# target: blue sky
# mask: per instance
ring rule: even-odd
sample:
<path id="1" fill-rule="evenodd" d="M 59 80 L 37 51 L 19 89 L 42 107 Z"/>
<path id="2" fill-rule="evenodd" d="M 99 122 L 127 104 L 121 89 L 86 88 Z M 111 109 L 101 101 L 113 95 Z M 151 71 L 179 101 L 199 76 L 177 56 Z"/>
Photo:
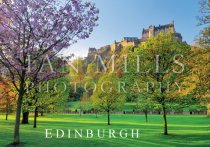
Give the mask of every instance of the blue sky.
<path id="1" fill-rule="evenodd" d="M 85 40 L 81 40 L 77 43 L 68 48 L 63 54 L 68 54 L 73 53 L 77 56 L 81 56 L 83 57 L 87 55 L 89 47 L 94 47 L 98 48 L 109 44 L 113 44 L 114 40 L 120 41 L 124 37 L 136 37 L 140 38 L 143 28 L 146 28 L 150 25 L 154 25 L 165 24 L 175 21 L 175 25 L 176 31 L 182 34 L 183 40 L 187 42 L 192 45 L 201 28 L 197 26 L 197 20 L 196 18 L 199 14 L 199 0 L 88 0 L 94 2 L 100 11 L 98 24 L 99 25 L 94 31 L 89 38 Z"/>

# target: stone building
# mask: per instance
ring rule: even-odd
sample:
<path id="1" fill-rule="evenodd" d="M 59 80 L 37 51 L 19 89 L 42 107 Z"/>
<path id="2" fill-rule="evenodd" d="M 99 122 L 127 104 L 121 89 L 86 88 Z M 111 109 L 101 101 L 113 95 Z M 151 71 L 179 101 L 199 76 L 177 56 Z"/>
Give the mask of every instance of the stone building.
<path id="1" fill-rule="evenodd" d="M 175 29 L 174 21 L 172 21 L 172 23 L 164 25 L 154 26 L 150 25 L 152 26 L 148 26 L 150 27 L 146 29 L 143 29 L 142 34 L 142 41 L 146 41 L 147 40 L 151 37 L 155 37 L 156 36 L 160 33 L 161 33 L 161 32 L 165 34 L 170 33 L 174 33 L 175 40 L 176 39 L 180 41 L 182 41 L 182 37 L 181 34 L 176 32 Z"/>
<path id="2" fill-rule="evenodd" d="M 135 47 L 139 46 L 139 45 L 147 40 L 151 37 L 153 37 L 157 36 L 161 32 L 165 34 L 169 33 L 173 33 L 175 39 L 182 42 L 182 38 L 181 34 L 176 32 L 174 22 L 173 20 L 172 23 L 164 25 L 154 26 L 152 25 L 147 28 L 148 29 L 143 29 L 142 33 L 140 38 L 136 37 L 123 37 L 121 41 L 120 42 L 114 41 L 114 43 L 110 45 L 108 45 L 109 47 L 106 46 L 107 49 L 111 49 L 111 52 L 114 53 L 118 52 L 123 48 L 130 46 Z M 91 54 L 95 52 L 99 52 L 98 53 L 101 51 L 97 51 L 94 49 L 90 49 Z M 98 49 L 101 50 L 103 49 Z"/>
<path id="3" fill-rule="evenodd" d="M 115 41 L 111 46 L 111 51 L 114 52 L 119 51 L 123 48 L 127 47 L 128 46 L 138 46 L 140 43 L 141 42 L 140 39 L 139 39 L 136 37 L 122 37 L 124 38 L 120 41 L 122 42 L 117 42 Z"/>

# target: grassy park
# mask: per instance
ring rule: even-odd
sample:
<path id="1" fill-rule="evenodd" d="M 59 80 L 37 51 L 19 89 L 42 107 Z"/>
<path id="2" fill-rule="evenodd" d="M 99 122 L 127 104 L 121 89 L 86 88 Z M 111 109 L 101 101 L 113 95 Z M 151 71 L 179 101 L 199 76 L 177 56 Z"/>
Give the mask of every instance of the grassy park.
<path id="1" fill-rule="evenodd" d="M 210 142 L 210 137 L 209 124 L 210 118 L 203 115 L 168 115 L 169 129 L 169 135 L 165 137 L 162 133 L 162 115 L 148 115 L 149 122 L 145 123 L 144 115 L 119 115 L 115 114 L 111 115 L 111 124 L 109 127 L 107 124 L 107 116 L 102 114 L 97 117 L 96 119 L 95 115 L 67 115 L 56 114 L 52 115 L 47 115 L 38 117 L 38 125 L 36 129 L 32 128 L 33 121 L 33 116 L 30 116 L 30 123 L 27 125 L 21 125 L 21 140 L 24 145 L 28 147 L 39 146 L 49 147 L 54 146 L 71 146 L 80 147 L 87 146 L 104 147 L 111 146 L 109 147 L 123 146 L 126 144 L 127 147 L 146 146 L 209 146 Z M 45 128 L 58 129 L 63 129 L 64 131 L 68 129 L 92 129 L 93 131 L 99 129 L 113 129 L 117 130 L 126 129 L 140 129 L 140 136 L 138 139 L 129 137 L 127 138 L 114 138 L 108 139 L 107 137 L 100 139 L 95 137 L 87 139 L 86 137 L 80 138 L 73 138 L 69 139 L 65 137 L 61 139 L 45 139 Z M 4 115 L 0 115 L 0 146 L 5 146 L 12 141 L 13 137 L 14 121 L 15 119 L 13 115 L 9 116 L 9 120 L 6 121 Z"/>
<path id="2" fill-rule="evenodd" d="M 127 0 L 122 1 L 68 0 L 0 0 L 0 146 L 15 147 L 65 147 L 69 146 L 78 147 L 110 147 L 171 146 L 210 146 L 210 93 L 209 88 L 210 82 L 209 78 L 210 60 L 210 0 L 199 0 L 195 3 L 189 2 L 183 2 L 150 1 L 144 0 L 131 2 Z M 86 42 L 80 41 L 90 38 Z M 94 31 L 97 26 L 99 31 Z"/>

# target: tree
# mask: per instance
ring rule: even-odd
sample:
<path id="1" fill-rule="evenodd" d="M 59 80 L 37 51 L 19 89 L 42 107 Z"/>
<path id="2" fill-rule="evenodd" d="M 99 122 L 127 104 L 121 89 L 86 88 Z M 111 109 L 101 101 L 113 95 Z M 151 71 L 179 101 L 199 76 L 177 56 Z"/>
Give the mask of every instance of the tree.
<path id="1" fill-rule="evenodd" d="M 32 107 L 34 112 L 34 120 L 33 127 L 36 128 L 37 126 L 37 122 L 38 112 L 41 112 L 42 114 L 45 112 L 60 112 L 61 106 L 65 104 L 67 101 L 68 96 L 69 92 L 69 88 L 68 82 L 69 82 L 67 78 L 65 77 L 60 77 L 60 78 L 47 81 L 46 81 L 42 83 L 32 91 L 31 90 L 31 94 L 33 105 Z"/>
<path id="2" fill-rule="evenodd" d="M 6 81 L 1 81 L 0 84 L 0 108 L 4 113 L 5 111 L 6 116 L 6 120 L 8 120 L 8 116 L 10 112 L 11 113 L 13 110 L 15 106 L 16 99 L 16 95 L 13 88 L 12 87 L 11 83 L 9 83 Z"/>
<path id="3" fill-rule="evenodd" d="M 82 113 L 85 114 L 86 112 L 87 111 L 91 109 L 90 102 L 89 96 L 90 97 L 88 92 L 84 92 L 79 104 L 80 114 L 81 117 Z"/>
<path id="4" fill-rule="evenodd" d="M 84 79 L 83 83 L 85 83 L 86 87 L 85 87 L 87 95 L 89 96 L 87 97 L 91 97 L 95 91 L 97 87 L 96 87 L 95 83 L 96 84 L 100 77 L 100 75 L 101 74 L 97 73 L 97 68 L 96 64 L 91 63 L 87 65 L 87 69 L 85 78 Z M 98 114 L 97 116 L 99 109 L 99 108 L 95 106 L 94 105 L 94 109 L 92 109 L 96 115 L 96 118 L 98 118 Z"/>
<path id="5" fill-rule="evenodd" d="M 208 111 L 207 110 L 207 115 L 210 116 L 210 109 L 209 98 L 210 100 L 209 90 L 210 80 L 209 82 L 210 73 L 209 75 L 210 63 L 210 53 L 208 50 L 204 50 L 200 48 L 196 47 L 192 47 L 193 53 L 191 60 L 190 59 L 189 63 L 192 67 L 190 79 L 190 83 L 194 86 L 191 86 L 192 88 L 190 92 L 191 92 L 196 100 L 202 105 L 204 104 L 207 105 Z"/>
<path id="6" fill-rule="evenodd" d="M 200 36 L 198 40 L 199 44 L 205 49 L 209 50 L 210 48 L 210 0 L 200 0 L 200 16 L 198 17 L 198 21 L 199 21 L 198 25 L 204 25 L 204 27 L 200 32 Z"/>
<path id="7" fill-rule="evenodd" d="M 85 73 L 84 72 L 84 60 L 81 58 L 80 58 L 73 60 L 72 63 L 71 63 L 74 68 L 70 68 L 70 72 L 69 75 L 70 79 L 74 82 L 81 83 L 84 78 Z"/>
<path id="8" fill-rule="evenodd" d="M 98 87 L 98 88 L 93 94 L 91 97 L 91 101 L 93 105 L 94 108 L 98 108 L 102 111 L 106 112 L 107 113 L 108 121 L 108 125 L 110 125 L 110 113 L 113 111 L 120 109 L 123 105 L 125 101 L 125 98 L 123 93 L 119 92 L 118 85 L 119 79 L 112 73 L 105 73 L 99 80 L 97 83 Z"/>
<path id="9" fill-rule="evenodd" d="M 32 99 L 31 99 L 29 94 L 25 94 L 24 99 L 23 97 L 22 111 L 22 119 L 21 123 L 24 124 L 29 124 L 29 118 L 30 108 L 31 108 L 33 104 Z"/>
<path id="10" fill-rule="evenodd" d="M 130 70 L 129 71 L 131 72 L 127 73 L 124 73 L 122 79 L 127 82 L 126 84 L 126 88 L 127 90 L 130 86 L 131 87 L 129 92 L 126 93 L 127 100 L 131 101 L 131 100 L 136 103 L 136 110 L 142 111 L 145 115 L 145 121 L 148 122 L 148 112 L 153 110 L 154 105 L 155 107 L 155 102 L 151 97 L 150 99 L 150 94 L 143 92 L 140 91 L 140 88 L 138 84 L 136 83 L 143 83 L 147 81 L 147 79 L 145 78 L 139 78 L 139 74 L 136 74 L 135 70 L 136 62 L 132 59 L 135 59 L 137 54 L 131 52 L 131 54 L 129 54 L 129 57 L 128 66 Z"/>
<path id="11" fill-rule="evenodd" d="M 201 49 L 204 49 L 204 51 L 198 51 L 196 55 L 197 56 L 196 59 L 200 60 L 200 64 L 195 64 L 197 65 L 194 69 L 194 73 L 197 77 L 198 81 L 196 85 L 197 88 L 194 91 L 195 94 L 199 95 L 200 98 L 209 97 L 209 95 L 205 94 L 209 92 L 209 90 L 207 90 L 205 91 L 206 88 L 209 89 L 208 87 L 209 83 L 209 74 L 208 69 L 209 63 L 210 45 L 210 0 L 200 0 L 200 15 L 198 18 L 199 23 L 197 24 L 200 26 L 204 26 L 204 28 L 200 31 L 200 35 L 198 41 L 198 42 L 201 47 Z M 208 108 L 207 115 L 210 116 L 210 106 L 209 102 L 207 102 L 208 106 L 207 106 Z M 196 63 L 199 61 L 195 62 L 195 59 L 194 62 L 192 63 Z M 203 92 L 204 92 L 204 94 L 200 94 Z M 202 83 L 203 82 L 205 83 Z"/>
<path id="12" fill-rule="evenodd" d="M 72 82 L 72 84 L 70 86 L 69 99 L 70 101 L 74 101 L 81 100 L 82 97 L 84 92 L 84 88 L 82 86 L 83 79 L 85 78 L 85 75 L 83 67 L 84 63 L 84 60 L 81 58 L 79 58 L 74 60 L 73 59 L 72 63 L 71 63 L 74 68 L 70 68 L 69 78 Z"/>
<path id="13" fill-rule="evenodd" d="M 13 144 L 20 144 L 19 133 L 19 129 L 22 101 L 26 91 L 26 81 L 34 82 L 38 78 L 44 80 L 50 75 L 52 77 L 57 74 L 53 70 L 43 73 L 42 70 L 43 64 L 47 59 L 47 61 L 53 57 L 63 49 L 68 47 L 80 39 L 88 38 L 93 29 L 96 25 L 98 11 L 92 3 L 84 3 L 81 1 L 71 0 L 73 1 L 64 1 L 61 3 L 55 0 L 4 0 L 0 7 L 0 61 L 3 66 L 1 69 L 7 71 L 6 74 L 10 79 L 18 93 L 14 134 L 14 139 Z"/>
<path id="14" fill-rule="evenodd" d="M 43 116 L 43 113 L 47 111 L 48 112 L 55 111 L 56 109 L 56 105 L 61 105 L 65 98 L 67 101 L 68 93 L 69 88 L 68 90 L 69 84 L 68 86 L 69 81 L 66 77 L 68 70 L 67 66 L 65 65 L 71 57 L 69 56 L 65 57 L 65 58 L 61 57 L 57 57 L 55 56 L 52 63 L 50 61 L 49 64 L 51 65 L 55 68 L 61 72 L 59 73 L 58 71 L 57 76 L 49 77 L 44 81 L 38 77 L 36 82 L 32 83 L 32 89 L 31 87 L 27 87 L 27 92 L 24 98 L 23 105 L 23 110 L 25 110 L 23 113 L 23 117 L 24 123 L 28 123 L 28 119 L 29 113 L 30 111 L 34 111 L 34 128 L 36 128 L 37 124 L 38 111 L 39 112 L 41 112 L 41 116 Z M 29 81 L 28 84 L 26 85 L 30 85 Z M 64 74 L 62 71 L 64 71 L 65 70 Z"/>
<path id="15" fill-rule="evenodd" d="M 165 136 L 168 134 L 167 121 L 167 116 L 166 118 L 167 110 L 167 105 L 168 99 L 173 98 L 178 98 L 179 94 L 180 86 L 177 86 L 182 84 L 184 78 L 188 72 L 188 68 L 186 67 L 184 68 L 185 63 L 189 56 L 190 50 L 190 46 L 185 43 L 178 41 L 174 39 L 174 35 L 171 33 L 166 34 L 160 33 L 157 37 L 153 37 L 145 42 L 131 54 L 132 57 L 135 56 L 138 58 L 134 62 L 133 58 L 129 58 L 128 69 L 129 73 L 127 73 L 127 76 L 131 76 L 130 79 L 132 78 L 141 81 L 146 82 L 145 90 L 144 93 L 150 94 L 149 98 L 151 98 L 159 104 L 161 105 L 163 117 L 164 131 Z M 185 57 L 185 60 L 182 58 Z M 170 90 L 167 88 L 170 87 Z M 127 85 L 130 86 L 132 85 Z"/>
<path id="16" fill-rule="evenodd" d="M 147 97 L 146 97 L 142 96 L 144 97 L 140 97 L 137 99 L 136 108 L 138 110 L 144 112 L 145 116 L 145 121 L 148 122 L 148 112 L 153 110 L 154 105 L 155 105 L 153 100 Z"/>
<path id="17" fill-rule="evenodd" d="M 22 111 L 23 115 L 22 124 L 28 124 L 29 122 L 29 113 L 31 108 L 35 105 L 41 95 L 42 98 L 42 95 L 40 94 L 43 89 L 41 86 L 43 86 L 43 84 L 47 83 L 45 87 L 45 90 L 48 92 L 52 92 L 52 96 L 56 95 L 54 91 L 58 94 L 57 90 L 56 92 L 57 83 L 54 82 L 58 82 L 57 79 L 57 77 L 60 81 L 60 84 L 64 86 L 63 88 L 66 88 L 66 83 L 68 83 L 67 79 L 65 80 L 62 79 L 64 78 L 61 78 L 66 76 L 68 72 L 68 67 L 67 69 L 66 63 L 68 63 L 68 60 L 71 59 L 71 56 L 66 56 L 65 58 L 56 56 L 52 59 L 52 63 L 51 61 L 49 62 L 48 60 L 48 64 L 51 66 L 52 65 L 55 70 L 56 68 L 59 72 L 56 73 L 56 76 L 51 77 L 49 74 L 49 77 L 43 82 L 42 78 L 38 77 L 36 81 L 32 83 L 33 86 L 27 88 L 27 92 L 23 100 L 23 109 Z M 36 112 L 37 110 L 37 116 L 38 114 L 38 107 L 35 107 Z M 30 81 L 27 81 L 28 85 L 30 85 L 29 82 Z M 47 103 L 49 101 L 43 101 L 45 104 L 45 102 Z M 47 73 L 47 71 L 49 69 L 45 69 Z M 43 106 L 39 106 L 39 110 L 41 107 Z M 31 91 L 33 92 L 28 92 Z M 42 107 L 45 108 L 47 107 Z M 65 69 L 65 73 L 64 71 Z M 41 114 L 43 114 L 42 112 Z M 36 116 L 35 114 L 34 116 Z M 35 118 L 36 120 L 36 117 Z"/>
<path id="18" fill-rule="evenodd" d="M 80 101 L 84 92 L 84 88 L 82 87 L 78 87 L 76 90 L 76 92 L 74 86 L 70 85 L 69 90 L 69 96 L 68 97 L 70 102 L 75 101 Z"/>

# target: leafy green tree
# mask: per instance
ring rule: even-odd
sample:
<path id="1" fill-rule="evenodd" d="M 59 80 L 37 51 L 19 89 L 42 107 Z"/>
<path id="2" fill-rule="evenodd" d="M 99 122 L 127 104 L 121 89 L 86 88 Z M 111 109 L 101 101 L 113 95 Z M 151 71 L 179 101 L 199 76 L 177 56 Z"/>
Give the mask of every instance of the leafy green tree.
<path id="1" fill-rule="evenodd" d="M 148 112 L 151 112 L 153 109 L 155 105 L 153 100 L 150 98 L 143 96 L 141 98 L 140 96 L 137 100 L 136 107 L 137 110 L 142 111 L 145 115 L 145 121 L 148 122 Z"/>
<path id="2" fill-rule="evenodd" d="M 132 72 L 126 73 L 127 77 L 131 76 L 130 79 L 136 79 L 134 80 L 149 82 L 146 87 L 147 91 L 143 92 L 150 94 L 149 98 L 151 98 L 159 104 L 161 105 L 162 112 L 163 116 L 164 128 L 164 134 L 166 135 L 168 134 L 167 119 L 166 115 L 167 113 L 167 108 L 166 103 L 170 98 L 179 97 L 180 86 L 177 85 L 177 83 L 182 84 L 184 80 L 184 78 L 188 72 L 188 68 L 186 66 L 184 69 L 185 62 L 189 56 L 190 52 L 190 46 L 185 43 L 178 41 L 174 39 L 174 35 L 171 33 L 166 34 L 160 33 L 157 37 L 153 37 L 144 43 L 132 53 L 131 52 L 131 56 L 138 56 L 137 65 L 135 60 L 132 58 L 129 59 L 129 63 L 128 67 Z M 169 92 L 168 87 L 171 87 Z"/>
<path id="3" fill-rule="evenodd" d="M 67 61 L 66 59 L 68 58 L 69 59 L 72 57 L 70 56 L 69 56 L 64 59 L 63 57 L 59 57 L 55 56 L 52 61 L 53 62 L 49 61 L 48 63 L 45 63 L 49 65 L 48 68 L 43 69 L 46 70 L 47 70 L 46 73 L 50 67 L 55 68 L 60 73 L 56 73 L 50 75 L 43 81 L 41 76 L 36 80 L 32 82 L 28 80 L 26 86 L 27 84 L 27 89 L 23 100 L 22 117 L 22 124 L 28 124 L 29 122 L 29 112 L 34 111 L 35 111 L 35 118 L 36 120 L 36 115 L 38 115 L 38 108 L 41 113 L 42 116 L 44 112 L 44 108 L 47 108 L 47 105 L 46 107 L 48 101 L 43 101 L 44 106 L 41 106 L 37 107 L 38 100 L 40 104 L 40 99 L 41 99 L 43 95 L 41 94 L 43 90 L 43 86 L 45 91 L 44 94 L 52 92 L 51 94 L 53 98 L 57 93 L 58 95 L 57 87 L 58 87 L 62 85 L 64 90 L 64 88 L 66 89 L 69 82 L 69 81 L 65 76 L 67 75 L 68 71 L 68 66 L 66 65 Z M 52 78 L 53 77 L 51 76 L 55 74 L 56 76 Z M 56 91 L 56 94 L 55 93 L 54 91 Z"/>
<path id="4" fill-rule="evenodd" d="M 76 91 L 75 92 L 74 86 L 70 85 L 69 88 L 69 94 L 68 98 L 69 96 L 68 101 L 72 102 L 73 101 L 80 101 L 84 92 L 84 88 L 82 87 L 77 87 Z"/>
<path id="5" fill-rule="evenodd" d="M 210 82 L 209 78 L 210 76 L 209 72 L 210 66 L 210 51 L 201 49 L 201 48 L 196 47 L 192 47 L 193 51 L 193 54 L 191 59 L 189 62 L 189 64 L 193 67 L 191 71 L 191 75 L 189 78 L 193 86 L 190 87 L 194 88 L 190 91 L 193 95 L 195 99 L 199 102 L 200 102 L 201 107 L 203 105 L 207 105 L 208 108 L 207 115 L 210 116 L 210 104 L 209 102 L 210 98 L 209 89 Z"/>
<path id="6" fill-rule="evenodd" d="M 96 71 L 97 69 L 96 64 L 90 63 L 92 64 L 88 64 L 87 69 L 87 73 L 86 71 L 85 78 L 83 80 L 84 87 L 85 89 L 84 88 L 85 92 L 89 95 L 87 96 L 91 96 L 96 89 L 97 87 L 96 88 L 96 83 L 100 77 L 100 76 Z"/>
<path id="7" fill-rule="evenodd" d="M 59 112 L 63 111 L 64 108 L 61 106 L 64 106 L 68 99 L 69 89 L 69 79 L 66 77 L 62 77 L 60 78 L 52 80 L 49 80 L 47 84 L 46 83 L 45 81 L 43 84 L 43 88 L 39 91 L 38 95 L 34 95 L 36 96 L 33 102 L 34 102 L 34 128 L 36 128 L 36 117 L 38 116 L 38 112 L 42 113 L 43 114 L 45 112 Z"/>
<path id="8" fill-rule="evenodd" d="M 90 63 L 89 65 L 88 63 L 87 70 L 87 76 L 90 76 L 94 78 L 94 75 L 98 74 L 97 73 L 97 68 L 96 64 L 92 63 Z"/>
<path id="9" fill-rule="evenodd" d="M 70 67 L 70 71 L 68 77 L 71 82 L 69 89 L 69 101 L 77 101 L 81 100 L 84 92 L 85 92 L 84 90 L 83 83 L 85 76 L 85 71 L 84 60 L 82 58 L 78 58 L 78 59 L 73 60 L 71 64 L 72 64 L 72 67 Z"/>
<path id="10" fill-rule="evenodd" d="M 69 89 L 69 84 L 68 86 L 69 80 L 65 77 L 61 77 L 61 78 L 49 80 L 49 81 L 42 82 L 35 86 L 29 91 L 26 94 L 27 97 L 24 98 L 23 106 L 24 110 L 27 110 L 29 114 L 29 112 L 34 112 L 34 120 L 33 127 L 36 128 L 37 126 L 37 121 L 38 113 L 41 113 L 42 116 L 44 113 L 45 112 L 49 113 L 50 112 L 59 112 L 63 109 L 61 106 L 65 105 L 68 99 Z M 28 120 L 27 118 L 24 119 Z"/>
<path id="11" fill-rule="evenodd" d="M 84 114 L 91 109 L 90 98 L 90 96 L 88 92 L 84 92 L 79 104 L 80 114 L 81 117 L 83 112 L 83 114 Z"/>
<path id="12" fill-rule="evenodd" d="M 108 121 L 108 125 L 110 125 L 110 115 L 112 111 L 119 110 L 123 105 L 125 101 L 125 99 L 124 94 L 119 92 L 118 88 L 118 84 L 119 80 L 114 74 L 110 73 L 105 73 L 99 80 L 97 84 L 97 89 L 93 94 L 91 98 L 91 101 L 93 105 L 93 107 L 101 110 L 107 113 Z"/>
<path id="13" fill-rule="evenodd" d="M 198 18 L 199 24 L 197 25 L 204 26 L 204 28 L 200 31 L 200 35 L 198 41 L 198 42 L 202 49 L 205 49 L 205 51 L 201 51 L 197 54 L 198 58 L 196 59 L 200 60 L 196 62 L 196 63 L 200 62 L 201 64 L 196 67 L 198 70 L 196 71 L 196 75 L 198 79 L 198 81 L 196 85 L 197 89 L 195 93 L 199 94 L 199 97 L 207 97 L 209 98 L 210 96 L 206 94 L 208 92 L 209 94 L 209 73 L 208 75 L 209 71 L 208 69 L 209 65 L 210 47 L 210 0 L 200 0 L 200 15 Z M 210 106 L 209 102 L 207 106 L 208 108 L 207 115 L 210 116 Z M 204 90 L 205 92 L 206 93 L 201 95 L 201 94 Z M 208 90 L 205 91 L 206 87 Z M 198 69 L 199 67 L 202 69 Z M 204 82 L 203 84 L 201 83 Z M 202 61 L 203 63 L 201 63 Z M 200 58 L 202 59 L 199 59 Z"/>
<path id="14" fill-rule="evenodd" d="M 84 61 L 82 58 L 78 58 L 78 59 L 73 60 L 71 64 L 73 66 L 71 67 L 70 68 L 69 78 L 70 78 L 72 82 L 76 82 L 80 83 L 83 79 L 85 77 L 84 74 L 85 76 L 85 71 L 84 71 L 85 69 L 84 64 L 85 66 Z"/>
<path id="15" fill-rule="evenodd" d="M 153 109 L 155 105 L 155 101 L 150 98 L 150 94 L 140 91 L 140 88 L 138 84 L 137 86 L 137 83 L 142 83 L 146 81 L 147 80 L 143 78 L 139 78 L 139 73 L 138 75 L 135 71 L 136 61 L 132 60 L 134 59 L 136 55 L 135 53 L 131 53 L 129 56 L 129 60 L 130 58 L 128 65 L 131 72 L 124 74 L 123 78 L 126 83 L 127 83 L 126 88 L 127 90 L 130 86 L 131 87 L 129 92 L 126 93 L 126 100 L 128 101 L 132 101 L 136 103 L 136 110 L 141 111 L 145 114 L 145 121 L 148 122 L 148 112 L 153 110 Z M 134 84 L 135 82 L 136 84 Z"/>

